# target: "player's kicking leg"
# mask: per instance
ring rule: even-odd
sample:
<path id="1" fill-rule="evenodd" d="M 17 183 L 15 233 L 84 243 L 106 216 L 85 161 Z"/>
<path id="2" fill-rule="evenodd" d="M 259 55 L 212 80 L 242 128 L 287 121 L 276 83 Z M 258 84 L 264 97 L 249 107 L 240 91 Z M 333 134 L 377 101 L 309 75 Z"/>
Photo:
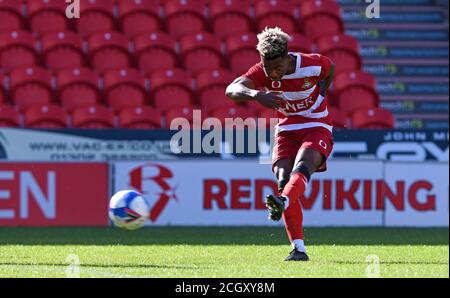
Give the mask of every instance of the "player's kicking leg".
<path id="1" fill-rule="evenodd" d="M 266 205 L 269 210 L 269 216 L 272 220 L 279 221 L 283 216 L 288 237 L 294 248 L 284 261 L 305 261 L 309 260 L 304 245 L 303 227 L 302 226 L 303 216 L 300 201 L 300 197 L 304 192 L 311 175 L 322 165 L 325 159 L 323 155 L 319 152 L 309 148 L 303 148 L 299 150 L 294 166 L 292 166 L 292 161 L 284 159 L 277 161 L 273 168 L 279 182 L 279 196 L 271 195 L 266 198 Z"/>

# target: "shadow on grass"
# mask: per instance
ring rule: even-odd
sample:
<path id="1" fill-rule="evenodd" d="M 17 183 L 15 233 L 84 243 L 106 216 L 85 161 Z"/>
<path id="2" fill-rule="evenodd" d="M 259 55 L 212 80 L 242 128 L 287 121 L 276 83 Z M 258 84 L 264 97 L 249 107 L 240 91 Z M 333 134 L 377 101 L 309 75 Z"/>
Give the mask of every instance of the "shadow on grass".
<path id="1" fill-rule="evenodd" d="M 177 266 L 165 265 L 143 264 L 93 264 L 83 263 L 79 266 L 83 267 L 88 268 L 127 268 L 140 269 L 138 268 L 147 269 L 155 268 L 158 269 L 183 269 L 188 270 L 205 269 L 209 269 L 209 267 L 197 266 L 183 266 L 175 265 Z M 20 262 L 22 263 L 6 262 L 0 262 L 0 267 L 3 266 L 37 266 L 60 267 L 67 267 L 69 264 L 49 263 L 26 263 Z"/>
<path id="2" fill-rule="evenodd" d="M 135 231 L 126 231 L 115 228 L 29 228 L 22 227 L 13 228 L 1 227 L 0 232 L 0 245 L 287 245 L 288 241 L 284 228 L 280 227 L 154 227 L 145 228 Z M 307 245 L 449 245 L 449 228 L 426 228 L 422 229 L 404 228 L 305 228 L 305 234 Z"/>

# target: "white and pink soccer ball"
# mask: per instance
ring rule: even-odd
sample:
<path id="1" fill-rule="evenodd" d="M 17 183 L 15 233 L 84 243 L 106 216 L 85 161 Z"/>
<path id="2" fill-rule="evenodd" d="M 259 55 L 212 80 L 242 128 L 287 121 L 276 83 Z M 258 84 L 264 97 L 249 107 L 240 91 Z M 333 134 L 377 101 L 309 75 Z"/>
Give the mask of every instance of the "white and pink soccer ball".
<path id="1" fill-rule="evenodd" d="M 146 221 L 149 216 L 149 205 L 145 197 L 141 194 L 133 190 L 124 190 L 118 192 L 112 196 L 109 205 L 109 217 L 115 226 L 128 230 L 135 230 L 143 227 Z"/>

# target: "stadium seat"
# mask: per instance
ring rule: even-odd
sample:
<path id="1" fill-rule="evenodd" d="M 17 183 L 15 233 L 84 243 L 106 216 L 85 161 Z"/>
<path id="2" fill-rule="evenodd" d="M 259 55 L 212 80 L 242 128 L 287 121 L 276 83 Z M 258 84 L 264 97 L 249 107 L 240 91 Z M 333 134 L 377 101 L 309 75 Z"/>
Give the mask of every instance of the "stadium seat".
<path id="1" fill-rule="evenodd" d="M 247 101 L 246 104 L 247 108 L 248 108 L 253 111 L 256 115 L 260 114 L 261 112 L 267 109 L 268 108 L 266 108 L 256 101 Z"/>
<path id="2" fill-rule="evenodd" d="M 344 26 L 340 14 L 340 4 L 331 0 L 307 0 L 300 3 L 300 25 L 303 33 L 314 41 L 323 36 L 339 34 L 343 33 Z"/>
<path id="3" fill-rule="evenodd" d="M 121 0 L 119 3 L 119 17 L 123 33 L 130 38 L 132 38 L 140 34 L 145 33 L 157 32 L 161 30 L 161 22 L 159 16 L 159 11 L 160 9 L 158 1 L 154 0 Z"/>
<path id="4" fill-rule="evenodd" d="M 278 119 L 278 116 L 276 111 L 271 109 L 265 108 L 264 108 L 260 110 L 259 109 L 258 118 L 265 120 L 265 126 L 266 128 L 270 127 L 271 123 L 271 119 Z M 278 124 L 278 120 L 274 120 L 274 124 Z M 258 122 L 257 123 L 258 125 Z"/>
<path id="5" fill-rule="evenodd" d="M 51 32 L 44 35 L 41 40 L 42 42 L 42 46 L 43 56 L 47 67 L 54 71 L 59 71 L 65 68 L 76 68 L 80 67 L 84 64 L 83 45 L 82 39 L 76 34 L 70 31 L 62 31 L 58 32 Z"/>
<path id="6" fill-rule="evenodd" d="M 197 75 L 196 79 L 197 85 L 197 90 L 198 96 L 202 110 L 210 113 L 214 110 L 220 108 L 233 106 L 234 102 L 226 96 L 224 91 L 229 84 L 233 81 L 235 77 L 229 70 L 223 69 L 213 69 L 204 71 Z"/>
<path id="7" fill-rule="evenodd" d="M 137 63 L 140 70 L 147 75 L 156 70 L 161 69 L 173 68 L 177 66 L 176 42 L 174 38 L 167 34 L 162 32 L 147 33 L 137 36 L 134 40 L 134 44 Z"/>
<path id="8" fill-rule="evenodd" d="M 252 25 L 250 17 L 250 1 L 246 0 L 216 0 L 210 2 L 210 10 L 211 26 L 215 35 L 221 39 L 224 39 L 232 35 L 241 34 L 252 31 Z"/>
<path id="9" fill-rule="evenodd" d="M 46 69 L 38 67 L 22 68 L 12 71 L 10 75 L 10 93 L 13 101 L 22 111 L 33 105 L 40 104 L 47 104 L 51 102 L 52 98 L 51 75 Z"/>
<path id="10" fill-rule="evenodd" d="M 255 3 L 255 15 L 257 24 L 257 28 L 260 33 L 266 27 L 278 27 L 287 33 L 291 34 L 296 31 L 296 20 L 294 14 L 295 7 L 290 1 L 280 0 L 260 0 Z"/>
<path id="11" fill-rule="evenodd" d="M 16 68 L 32 66 L 36 64 L 38 58 L 36 50 L 36 41 L 30 33 L 26 31 L 12 31 L 10 32 L 6 32 L 0 33 L 0 67 L 2 67 L 5 72 L 9 72 Z"/>
<path id="12" fill-rule="evenodd" d="M 83 16 L 75 20 L 75 25 L 78 33 L 82 35 L 82 37 L 89 37 L 91 34 L 114 30 L 114 15 L 113 11 L 114 9 L 113 0 L 84 0 L 80 6 L 80 14 Z"/>
<path id="13" fill-rule="evenodd" d="M 291 38 L 290 42 L 289 43 L 289 51 L 292 52 L 296 52 L 309 53 L 313 52 L 313 44 L 311 40 L 307 37 L 303 35 L 298 33 L 293 33 L 295 34 L 290 34 Z"/>
<path id="14" fill-rule="evenodd" d="M 195 75 L 204 70 L 221 67 L 222 65 L 221 44 L 219 39 L 210 33 L 203 32 L 203 33 L 192 34 L 183 37 L 180 41 L 181 52 L 185 69 L 193 75 Z"/>
<path id="15" fill-rule="evenodd" d="M 121 128 L 134 129 L 152 129 L 161 128 L 162 124 L 162 117 L 159 111 L 151 107 L 147 106 L 137 106 L 133 107 L 128 107 L 120 111 L 119 118 L 119 125 Z"/>
<path id="16" fill-rule="evenodd" d="M 19 30 L 23 27 L 23 22 L 21 10 L 21 5 L 20 1 L 14 0 L 0 0 L 0 32 L 5 31 L 14 31 Z"/>
<path id="17" fill-rule="evenodd" d="M 330 106 L 327 108 L 330 116 L 331 116 L 332 120 L 333 126 L 339 128 L 349 128 L 348 121 L 348 119 L 346 113 L 337 108 Z"/>
<path id="18" fill-rule="evenodd" d="M 107 104 L 115 111 L 118 111 L 126 107 L 132 107 L 144 105 L 146 96 L 145 83 L 144 77 L 135 69 L 129 68 L 130 69 L 113 70 L 104 74 L 104 92 Z"/>
<path id="19" fill-rule="evenodd" d="M 226 42 L 227 56 L 231 70 L 238 75 L 246 73 L 249 68 L 260 61 L 260 57 L 258 52 L 256 49 L 256 45 L 258 41 L 255 34 L 242 34 L 240 35 L 235 35 L 228 38 Z"/>
<path id="20" fill-rule="evenodd" d="M 5 86 L 4 77 L 2 73 L 0 73 L 0 104 L 4 103 L 6 101 L 6 97 L 5 92 L 6 94 Z"/>
<path id="21" fill-rule="evenodd" d="M 193 119 L 194 107 L 189 105 L 185 105 L 187 106 L 177 106 L 167 111 L 165 115 L 166 121 L 166 128 L 170 128 L 172 121 L 177 118 L 183 118 L 187 120 L 190 124 L 191 128 L 201 128 L 201 121 L 199 122 L 194 123 Z M 202 112 L 201 114 L 201 118 L 204 119 L 207 117 L 207 113 Z"/>
<path id="22" fill-rule="evenodd" d="M 27 0 L 27 12 L 29 24 L 32 31 L 38 34 L 42 34 L 50 32 L 59 31 L 64 31 L 68 29 L 68 25 L 69 19 L 65 16 L 66 5 L 65 1 L 57 0 Z"/>
<path id="23" fill-rule="evenodd" d="M 89 39 L 89 54 L 93 67 L 100 73 L 110 70 L 126 68 L 129 66 L 130 60 L 128 49 L 128 39 L 120 33 L 116 32 L 106 32 L 98 34 L 93 34 Z"/>
<path id="24" fill-rule="evenodd" d="M 150 77 L 151 85 L 152 101 L 157 109 L 162 113 L 164 113 L 168 110 L 181 105 L 190 105 L 192 102 L 192 78 L 187 73 L 180 69 L 170 69 L 166 70 L 155 71 Z"/>
<path id="25" fill-rule="evenodd" d="M 64 128 L 68 126 L 68 120 L 67 113 L 59 106 L 52 104 L 48 104 L 44 105 L 36 105 L 29 108 L 25 110 L 24 117 L 25 127 L 36 128 Z"/>
<path id="26" fill-rule="evenodd" d="M 335 77 L 333 85 L 334 87 L 334 93 L 337 98 L 339 107 L 347 114 L 349 115 L 356 110 L 362 108 L 371 108 L 379 106 L 379 96 L 376 90 L 376 83 L 374 78 L 368 73 L 360 71 L 356 71 L 354 72 L 348 72 L 339 74 Z"/>
<path id="27" fill-rule="evenodd" d="M 225 122 L 227 118 L 232 118 L 233 121 L 236 118 L 241 118 L 244 120 L 251 118 L 254 120 L 248 122 L 248 128 L 256 128 L 256 118 L 254 114 L 248 109 L 241 105 L 235 104 L 234 106 L 221 108 L 217 109 L 210 114 L 211 117 L 219 119 L 225 129 L 230 129 L 234 127 L 226 127 L 226 122 Z M 244 128 L 244 124 L 237 122 L 236 128 Z M 207 124 L 208 122 L 206 119 L 205 121 Z"/>
<path id="28" fill-rule="evenodd" d="M 4 105 L 0 104 L 0 127 L 19 127 L 20 125 L 20 113 L 11 106 L 8 105 Z"/>
<path id="29" fill-rule="evenodd" d="M 72 113 L 72 123 L 75 128 L 94 129 L 115 128 L 115 118 L 113 112 L 107 108 L 103 106 L 99 105 L 93 105 L 89 106 L 82 107 L 75 109 Z"/>
<path id="30" fill-rule="evenodd" d="M 361 109 L 353 113 L 352 118 L 352 127 L 356 129 L 390 129 L 394 127 L 395 120 L 391 112 L 388 110 L 381 108 L 373 108 L 369 109 Z"/>
<path id="31" fill-rule="evenodd" d="M 206 26 L 204 18 L 204 4 L 197 0 L 168 0 L 164 1 L 166 18 L 166 25 L 169 33 L 177 39 L 182 37 L 187 34 L 200 33 L 206 30 Z"/>
<path id="32" fill-rule="evenodd" d="M 99 76 L 89 68 L 76 68 L 74 69 L 67 69 L 59 72 L 56 79 L 57 87 L 57 91 L 60 103 L 63 105 L 66 110 L 70 112 L 76 108 L 84 106 L 93 105 L 99 102 L 100 98 L 99 83 Z"/>
<path id="33" fill-rule="evenodd" d="M 320 53 L 327 56 L 334 62 L 336 66 L 335 71 L 336 74 L 343 72 L 348 72 L 358 70 L 361 68 L 361 59 L 359 54 L 359 50 L 358 43 L 354 38 L 348 35 L 331 35 L 319 38 L 317 42 L 317 48 Z"/>

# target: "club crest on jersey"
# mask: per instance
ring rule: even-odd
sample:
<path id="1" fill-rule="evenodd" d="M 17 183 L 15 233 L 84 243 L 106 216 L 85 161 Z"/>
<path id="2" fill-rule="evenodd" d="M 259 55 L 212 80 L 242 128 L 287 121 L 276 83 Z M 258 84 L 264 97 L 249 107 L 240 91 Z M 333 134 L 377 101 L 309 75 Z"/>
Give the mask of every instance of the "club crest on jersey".
<path id="1" fill-rule="evenodd" d="M 311 82 L 307 79 L 305 79 L 302 88 L 307 89 L 311 88 L 312 86 L 312 82 Z"/>
<path id="2" fill-rule="evenodd" d="M 281 87 L 281 81 L 272 81 L 272 88 L 276 89 Z"/>

